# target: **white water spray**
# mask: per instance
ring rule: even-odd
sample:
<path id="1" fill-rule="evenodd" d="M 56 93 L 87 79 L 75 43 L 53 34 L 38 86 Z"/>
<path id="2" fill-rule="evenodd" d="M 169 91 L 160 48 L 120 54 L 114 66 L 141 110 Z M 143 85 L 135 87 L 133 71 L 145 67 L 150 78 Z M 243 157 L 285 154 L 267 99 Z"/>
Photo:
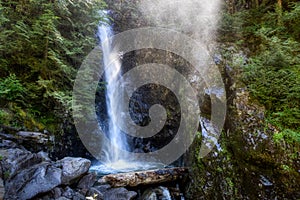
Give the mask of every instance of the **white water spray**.
<path id="1" fill-rule="evenodd" d="M 112 41 L 109 40 L 113 35 L 111 28 L 109 25 L 104 24 L 99 26 L 98 30 L 98 34 L 100 38 L 101 42 L 102 49 L 103 55 L 103 60 L 105 68 L 105 79 L 107 83 L 106 88 L 106 101 L 109 124 L 108 123 L 109 129 L 108 136 L 110 140 L 112 149 L 103 149 L 105 156 L 106 160 L 104 161 L 107 166 L 112 168 L 119 167 L 124 167 L 126 164 L 126 155 L 124 154 L 121 155 L 118 149 L 126 149 L 128 145 L 126 139 L 115 124 L 117 118 L 119 106 L 123 105 L 118 102 L 122 100 L 115 97 L 117 96 L 113 94 L 116 87 L 115 82 L 120 78 L 121 68 L 121 61 L 118 52 L 112 50 Z M 122 92 L 121 90 L 117 92 Z"/>
<path id="2" fill-rule="evenodd" d="M 102 148 L 105 159 L 100 162 L 103 162 L 99 165 L 95 165 L 91 167 L 91 170 L 106 173 L 123 172 L 154 168 L 158 167 L 162 167 L 162 165 L 157 163 L 145 163 L 140 160 L 138 160 L 134 157 L 129 157 L 127 151 L 125 151 L 129 149 L 129 145 L 124 134 L 122 134 L 117 124 L 122 122 L 117 121 L 119 113 L 123 104 L 122 101 L 122 93 L 123 91 L 116 91 L 117 86 L 116 84 L 121 75 L 121 69 L 122 65 L 120 57 L 120 53 L 114 48 L 112 48 L 112 43 L 111 38 L 113 34 L 112 28 L 107 24 L 103 24 L 98 27 L 98 37 L 100 38 L 101 42 L 103 57 L 103 62 L 105 69 L 106 91 L 106 102 L 108 118 L 108 137 L 111 144 L 110 145 L 104 144 Z M 118 92 L 118 96 L 114 93 Z"/>

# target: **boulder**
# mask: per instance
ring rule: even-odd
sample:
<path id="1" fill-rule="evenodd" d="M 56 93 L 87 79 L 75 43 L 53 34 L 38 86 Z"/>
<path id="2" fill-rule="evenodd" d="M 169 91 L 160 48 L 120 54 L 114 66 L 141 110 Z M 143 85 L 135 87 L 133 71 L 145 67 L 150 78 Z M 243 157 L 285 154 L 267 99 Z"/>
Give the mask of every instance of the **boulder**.
<path id="1" fill-rule="evenodd" d="M 87 175 L 82 177 L 77 186 L 77 188 L 82 189 L 80 190 L 86 191 L 93 186 L 96 181 L 96 174 L 92 173 L 91 173 Z"/>
<path id="2" fill-rule="evenodd" d="M 67 157 L 56 162 L 51 161 L 47 153 L 41 151 L 38 153 L 32 153 L 20 146 L 13 145 L 15 144 L 7 140 L 2 140 L 0 143 L 0 175 L 4 180 L 0 179 L 0 199 L 12 200 L 39 199 L 45 200 L 48 199 L 56 199 L 63 198 L 67 199 L 84 200 L 86 192 L 90 189 L 95 182 L 96 177 L 95 174 L 89 174 L 84 176 L 88 171 L 91 164 L 89 160 L 82 158 Z M 74 190 L 71 188 L 72 184 L 79 180 L 82 177 L 78 184 L 78 190 Z"/>
<path id="3" fill-rule="evenodd" d="M 2 157 L 1 163 L 3 171 L 4 175 L 5 174 L 4 178 L 7 179 L 12 177 L 20 171 L 20 170 L 25 169 L 34 165 L 42 162 L 43 158 L 38 154 L 33 154 L 29 151 L 16 148 L 17 149 L 0 149 L 0 154 Z"/>
<path id="4" fill-rule="evenodd" d="M 61 168 L 62 170 L 62 184 L 68 185 L 73 183 L 86 173 L 87 173 L 91 164 L 91 161 L 87 159 L 81 158 L 66 157 L 56 162 L 56 166 Z"/>
<path id="5" fill-rule="evenodd" d="M 33 166 L 27 169 L 21 170 L 14 176 L 12 178 L 8 179 L 5 185 L 6 190 L 5 199 L 14 200 L 23 200 L 30 199 L 36 196 L 36 195 L 50 191 L 56 187 L 61 184 L 61 180 L 62 170 L 58 168 L 54 167 L 54 166 L 47 162 L 43 162 L 43 163 Z"/>

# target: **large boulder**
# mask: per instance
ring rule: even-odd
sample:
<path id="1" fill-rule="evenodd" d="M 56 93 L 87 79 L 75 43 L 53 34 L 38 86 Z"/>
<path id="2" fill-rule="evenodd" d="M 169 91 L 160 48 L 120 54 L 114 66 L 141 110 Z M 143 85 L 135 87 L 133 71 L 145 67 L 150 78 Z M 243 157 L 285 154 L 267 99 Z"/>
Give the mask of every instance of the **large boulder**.
<path id="1" fill-rule="evenodd" d="M 5 199 L 14 200 L 23 200 L 30 199 L 34 197 L 39 194 L 47 192 L 53 189 L 57 186 L 61 184 L 61 180 L 62 170 L 53 166 L 50 162 L 44 162 L 43 163 L 35 165 L 31 167 L 24 170 L 20 170 L 16 175 L 7 180 L 5 187 L 6 188 Z"/>
<path id="2" fill-rule="evenodd" d="M 88 172 L 89 168 L 91 165 L 91 161 L 87 159 L 81 158 L 66 157 L 56 162 L 56 166 L 61 168 L 62 170 L 62 184 L 68 185 L 74 182 L 84 175 L 84 174 Z"/>
<path id="3" fill-rule="evenodd" d="M 64 187 L 72 184 L 79 180 L 89 169 L 91 163 L 88 159 L 67 157 L 56 162 L 51 161 L 45 152 L 33 153 L 21 147 L 17 148 L 11 147 L 10 143 L 6 141 L 0 143 L 0 174 L 3 179 L 0 179 L 0 199 L 13 200 L 34 199 L 38 196 L 39 197 L 43 196 L 43 199 L 49 199 L 62 197 L 79 200 L 84 199 L 84 196 L 76 191 L 71 189 L 67 190 L 60 189 L 60 187 Z M 84 189 L 88 191 L 95 181 L 95 177 L 91 174 L 83 178 L 80 182 L 80 189 Z"/>
<path id="4" fill-rule="evenodd" d="M 4 174 L 5 172 L 5 179 L 12 177 L 21 170 L 29 167 L 42 162 L 43 158 L 39 155 L 37 154 L 33 154 L 29 151 L 16 148 L 17 149 L 0 149 L 0 154 L 2 158 L 1 163 L 3 171 Z"/>
<path id="5" fill-rule="evenodd" d="M 82 194 L 86 194 L 87 191 L 93 186 L 96 181 L 97 176 L 96 175 L 95 173 L 91 173 L 81 178 L 81 179 L 78 183 L 77 188 L 80 189 L 80 190 Z"/>

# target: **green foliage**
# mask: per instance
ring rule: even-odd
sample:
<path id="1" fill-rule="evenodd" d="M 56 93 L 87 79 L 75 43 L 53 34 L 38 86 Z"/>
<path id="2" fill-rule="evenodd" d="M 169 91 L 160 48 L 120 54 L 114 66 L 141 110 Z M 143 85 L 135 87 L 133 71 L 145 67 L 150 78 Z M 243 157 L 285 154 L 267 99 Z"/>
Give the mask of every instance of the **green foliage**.
<path id="1" fill-rule="evenodd" d="M 300 78 L 300 70 L 299 43 L 290 40 L 292 39 L 282 40 L 275 36 L 274 36 L 267 40 L 268 46 L 264 45 L 260 54 L 251 58 L 248 65 L 245 68 L 244 80 L 247 84 L 253 95 L 257 99 L 263 104 L 265 105 L 268 111 L 268 115 L 270 122 L 274 124 L 282 130 L 289 129 L 295 130 L 299 132 L 300 122 Z"/>
<path id="2" fill-rule="evenodd" d="M 16 101 L 19 99 L 23 98 L 23 94 L 27 91 L 26 90 L 17 78 L 15 74 L 13 74 L 5 78 L 0 79 L 0 102 L 9 101 Z"/>
<path id="3" fill-rule="evenodd" d="M 72 87 L 76 72 L 85 57 L 97 43 L 95 35 L 99 21 L 104 20 L 97 12 L 105 7 L 105 3 L 101 0 L 96 0 L 92 1 L 86 0 L 79 1 L 71 0 L 54 1 L 42 0 L 0 0 L 0 108 L 6 109 L 15 114 L 12 121 L 3 119 L 6 115 L 2 113 L 2 119 L 6 122 L 10 121 L 10 125 L 14 126 L 16 125 L 28 129 L 40 128 L 44 127 L 39 121 L 43 123 L 57 124 L 62 123 L 70 116 Z"/>
<path id="4" fill-rule="evenodd" d="M 6 171 L 3 173 L 3 177 L 5 180 L 9 178 L 10 176 L 10 171 Z"/>
<path id="5" fill-rule="evenodd" d="M 289 32 L 291 36 L 297 40 L 298 41 L 300 41 L 300 6 L 300 2 L 297 2 L 289 4 L 289 11 L 284 12 L 283 18 L 283 22 L 285 27 L 285 30 Z"/>
<path id="6" fill-rule="evenodd" d="M 12 117 L 11 112 L 10 114 L 7 110 L 1 109 L 0 110 L 0 124 L 9 124 L 12 119 Z"/>
<path id="7" fill-rule="evenodd" d="M 288 129 L 283 129 L 285 130 L 277 134 L 274 134 L 273 139 L 278 143 L 282 141 L 285 141 L 289 143 L 295 143 L 293 142 L 300 143 L 300 134 L 292 130 Z"/>
<path id="8" fill-rule="evenodd" d="M 247 64 L 244 68 L 243 80 L 250 90 L 253 96 L 266 106 L 267 110 L 267 118 L 268 122 L 276 126 L 281 132 L 273 136 L 276 141 L 283 139 L 288 142 L 299 142 L 300 134 L 300 56 L 300 31 L 299 27 L 300 17 L 300 2 L 296 3 L 284 4 L 282 10 L 275 4 L 250 10 L 244 13 L 245 21 L 243 29 L 243 35 L 246 39 L 249 48 L 253 52 Z M 265 9 L 265 12 L 257 12 L 262 10 Z"/>

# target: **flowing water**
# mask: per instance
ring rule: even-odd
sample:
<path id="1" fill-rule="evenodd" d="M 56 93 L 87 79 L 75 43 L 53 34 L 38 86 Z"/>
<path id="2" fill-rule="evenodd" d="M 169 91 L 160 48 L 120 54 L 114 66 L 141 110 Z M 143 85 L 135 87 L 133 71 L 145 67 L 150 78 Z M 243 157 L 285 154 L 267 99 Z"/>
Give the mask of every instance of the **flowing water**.
<path id="1" fill-rule="evenodd" d="M 117 122 L 117 115 L 121 114 L 117 111 L 122 109 L 119 107 L 122 106 L 122 94 L 115 95 L 115 92 L 119 93 L 123 91 L 115 91 L 117 87 L 116 84 L 121 75 L 121 70 L 122 64 L 120 54 L 117 50 L 112 48 L 112 44 L 111 37 L 113 36 L 113 32 L 111 26 L 107 24 L 103 24 L 98 27 L 98 36 L 101 42 L 103 57 L 103 62 L 105 69 L 106 93 L 106 102 L 108 118 L 108 131 L 107 135 L 111 143 L 110 145 L 103 144 L 103 148 L 102 148 L 105 159 L 95 164 L 91 167 L 91 171 L 96 171 L 105 174 L 121 172 L 133 171 L 151 169 L 155 168 L 164 167 L 162 164 L 154 163 L 145 163 L 130 156 L 129 157 L 126 150 L 130 149 L 129 145 L 125 136 L 118 127 Z"/>
<path id="2" fill-rule="evenodd" d="M 113 92 L 116 86 L 115 85 L 116 80 L 120 77 L 121 67 L 121 62 L 117 52 L 113 52 L 111 49 L 111 43 L 110 38 L 113 34 L 110 26 L 105 24 L 100 26 L 99 25 L 98 34 L 102 43 L 103 60 L 105 68 L 105 79 L 107 83 L 106 88 L 106 102 L 109 121 L 108 128 L 109 126 L 109 132 L 108 136 L 114 148 L 105 151 L 106 159 L 105 161 L 107 165 L 113 165 L 113 163 L 120 162 L 124 159 L 124 155 L 120 155 L 120 151 L 116 148 L 126 149 L 127 145 L 126 138 L 124 138 L 117 126 L 114 125 L 117 118 L 117 112 L 119 104 L 119 99 L 116 99 Z"/>

